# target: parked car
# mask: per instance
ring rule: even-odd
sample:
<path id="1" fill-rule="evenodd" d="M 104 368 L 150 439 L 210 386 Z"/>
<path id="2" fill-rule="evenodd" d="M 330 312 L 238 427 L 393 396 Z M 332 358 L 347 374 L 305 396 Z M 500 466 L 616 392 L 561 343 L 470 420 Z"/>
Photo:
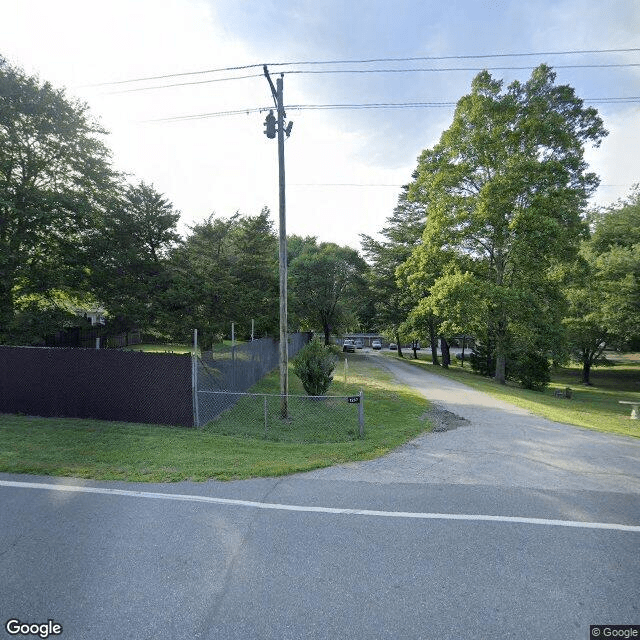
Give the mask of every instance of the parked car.
<path id="1" fill-rule="evenodd" d="M 355 341 L 355 345 L 357 349 L 361 349 L 364 347 L 364 343 L 362 339 L 356 339 Z"/>
<path id="2" fill-rule="evenodd" d="M 349 352 L 354 353 L 356 349 L 356 347 L 354 341 L 349 339 L 345 339 L 343 343 L 343 352 Z"/>
<path id="3" fill-rule="evenodd" d="M 391 350 L 397 350 L 397 344 L 394 343 L 390 343 L 389 348 Z"/>
<path id="4" fill-rule="evenodd" d="M 374 339 L 371 344 L 373 350 L 380 350 L 382 347 L 381 341 L 377 339 Z"/>

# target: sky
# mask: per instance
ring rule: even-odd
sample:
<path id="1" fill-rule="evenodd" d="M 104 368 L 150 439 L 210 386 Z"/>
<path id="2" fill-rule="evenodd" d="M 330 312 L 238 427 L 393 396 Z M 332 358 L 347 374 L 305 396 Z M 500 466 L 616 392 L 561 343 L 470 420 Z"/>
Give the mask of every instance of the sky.
<path id="1" fill-rule="evenodd" d="M 274 81 L 284 71 L 284 103 L 294 128 L 285 145 L 287 232 L 360 248 L 360 233 L 376 237 L 395 207 L 402 185 L 409 183 L 421 150 L 432 147 L 452 122 L 455 102 L 470 91 L 472 78 L 484 67 L 507 84 L 514 80 L 527 81 L 533 67 L 544 62 L 555 68 L 558 84 L 570 84 L 581 98 L 598 109 L 610 134 L 597 149 L 587 148 L 585 157 L 602 182 L 591 204 L 603 207 L 625 197 L 640 177 L 640 51 L 605 53 L 601 50 L 640 48 L 640 2 L 636 0 L 402 0 L 291 0 L 54 0 L 0 0 L 0 55 L 26 71 L 67 90 L 68 97 L 89 103 L 92 115 L 110 132 L 105 141 L 112 151 L 114 168 L 126 173 L 129 181 L 151 183 L 181 212 L 180 232 L 211 216 L 254 215 L 267 206 L 278 229 L 278 177 L 277 142 L 263 135 L 266 112 L 250 111 L 274 106 L 270 88 L 259 67 L 211 73 L 201 71 L 266 63 Z M 377 109 L 298 109 L 294 106 L 406 102 L 451 103 L 423 108 Z M 344 61 L 415 57 L 442 58 L 392 62 L 297 65 L 293 62 Z M 380 73 L 307 73 L 311 71 L 410 69 L 424 70 Z M 185 119 L 181 117 L 239 110 L 240 114 Z M 598 99 L 631 98 L 637 101 L 589 102 Z M 557 54 L 587 50 L 601 53 Z M 174 76 L 152 80 L 130 81 L 158 76 Z"/>

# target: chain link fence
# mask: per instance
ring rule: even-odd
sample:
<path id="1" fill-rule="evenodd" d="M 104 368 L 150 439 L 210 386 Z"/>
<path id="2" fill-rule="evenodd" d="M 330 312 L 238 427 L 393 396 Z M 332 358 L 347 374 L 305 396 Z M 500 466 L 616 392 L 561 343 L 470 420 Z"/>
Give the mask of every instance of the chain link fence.
<path id="1" fill-rule="evenodd" d="M 220 350 L 202 352 L 197 363 L 197 389 L 205 391 L 222 391 L 243 392 L 249 389 L 267 374 L 279 366 L 279 341 L 271 338 L 263 338 L 232 347 L 228 347 Z M 289 335 L 288 348 L 289 359 L 293 359 L 298 352 L 310 340 L 310 333 L 293 333 Z"/>
<path id="2" fill-rule="evenodd" d="M 342 442 L 356 439 L 364 436 L 364 398 L 362 392 L 357 396 L 310 396 L 288 395 L 286 399 L 286 417 L 283 417 L 283 397 L 279 395 L 217 391 L 200 391 L 199 396 L 199 415 L 210 417 L 201 421 L 209 431 L 222 435 L 243 436 L 279 442 L 313 443 Z"/>
<path id="3" fill-rule="evenodd" d="M 292 442 L 326 442 L 345 441 L 362 437 L 364 432 L 363 397 L 311 396 L 260 394 L 247 391 L 261 379 L 279 366 L 279 341 L 266 338 L 223 350 L 205 352 L 193 361 L 194 394 L 194 424 L 199 427 L 207 425 L 207 429 L 219 434 L 262 438 L 273 441 Z M 288 359 L 293 359 L 298 352 L 310 340 L 310 333 L 289 334 Z"/>
<path id="4" fill-rule="evenodd" d="M 232 407 L 239 398 L 238 394 L 247 391 L 269 373 L 278 367 L 280 358 L 279 341 L 271 338 L 262 338 L 241 345 L 203 352 L 200 357 L 194 359 L 192 371 L 193 381 L 193 409 L 195 426 L 201 426 L 216 418 L 220 413 Z M 291 333 L 289 337 L 288 347 L 289 359 L 292 359 L 311 337 L 309 333 Z M 223 392 L 215 403 L 206 397 L 209 392 Z"/>
<path id="5" fill-rule="evenodd" d="M 275 395 L 250 393 L 249 389 L 279 365 L 279 342 L 268 338 L 258 340 L 219 352 L 206 352 L 200 357 L 162 353 L 146 353 L 108 349 L 33 348 L 0 346 L 0 412 L 45 416 L 89 418 L 121 421 L 206 427 L 216 433 L 288 442 L 327 442 L 351 440 L 363 436 L 364 418 L 362 397 Z M 309 334 L 298 333 L 290 335 L 289 354 L 292 359 L 309 340 Z"/>

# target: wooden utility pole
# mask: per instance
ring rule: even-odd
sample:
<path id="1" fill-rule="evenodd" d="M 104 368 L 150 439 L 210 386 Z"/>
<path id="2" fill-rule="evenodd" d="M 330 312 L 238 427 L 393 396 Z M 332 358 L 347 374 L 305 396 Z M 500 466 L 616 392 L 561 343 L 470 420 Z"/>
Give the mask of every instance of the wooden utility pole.
<path id="1" fill-rule="evenodd" d="M 283 73 L 276 81 L 276 87 L 274 87 L 266 65 L 262 68 L 270 85 L 276 108 L 277 118 L 270 111 L 265 121 L 265 133 L 270 139 L 275 137 L 277 126 L 279 181 L 279 268 L 280 290 L 280 378 L 281 418 L 288 418 L 288 346 L 287 293 L 287 247 L 286 224 L 284 143 L 285 134 L 290 135 L 292 123 L 290 122 L 285 129 L 284 122 L 285 116 L 283 96 Z"/>

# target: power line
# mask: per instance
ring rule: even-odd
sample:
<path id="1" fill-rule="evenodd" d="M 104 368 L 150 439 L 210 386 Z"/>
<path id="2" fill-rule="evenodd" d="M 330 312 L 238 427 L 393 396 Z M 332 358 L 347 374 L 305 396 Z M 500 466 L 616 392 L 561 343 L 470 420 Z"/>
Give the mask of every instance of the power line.
<path id="1" fill-rule="evenodd" d="M 248 115 L 252 113 L 259 113 L 263 111 L 268 111 L 268 107 L 253 107 L 241 109 L 231 110 L 187 115 L 145 120 L 144 123 L 164 122 L 183 121 L 203 119 L 228 116 L 241 115 Z"/>
<path id="2" fill-rule="evenodd" d="M 115 85 L 163 79 L 196 75 L 242 70 L 261 67 L 263 64 L 251 64 L 249 65 L 244 65 L 205 70 L 192 71 L 152 76 L 114 81 L 83 85 L 83 88 L 90 88 Z M 255 76 L 246 76 L 250 78 Z M 263 74 L 257 74 L 260 76 Z"/>
<path id="3" fill-rule="evenodd" d="M 387 109 L 410 108 L 450 107 L 456 106 L 457 102 L 453 101 L 445 101 L 437 102 L 411 102 L 389 103 L 357 103 L 335 104 L 323 104 L 289 105 L 286 109 L 299 111 L 306 110 L 326 110 L 343 109 L 347 110 L 370 109 Z"/>
<path id="4" fill-rule="evenodd" d="M 391 57 L 385 57 L 365 59 L 326 60 L 318 61 L 295 61 L 266 63 L 269 66 L 280 67 L 341 64 L 368 64 L 386 62 L 408 62 L 465 59 L 479 59 L 565 55 L 606 54 L 613 53 L 632 53 L 639 52 L 640 48 L 622 48 L 617 49 L 566 50 L 560 51 L 529 52 L 461 55 L 435 56 Z M 243 70 L 263 67 L 265 63 L 254 63 L 254 64 L 232 66 L 143 77 L 86 85 L 82 87 L 94 87 L 107 86 L 179 77 Z"/>
<path id="5" fill-rule="evenodd" d="M 361 187 L 365 188 L 374 187 L 387 187 L 400 188 L 406 186 L 406 184 L 370 183 L 321 183 L 289 183 L 288 186 L 303 187 Z M 609 188 L 630 187 L 634 184 L 629 183 L 627 184 L 602 184 L 598 185 L 598 188 Z"/>
<path id="6" fill-rule="evenodd" d="M 280 72 L 284 74 L 309 75 L 314 74 L 377 74 L 392 73 L 390 74 L 425 72 L 430 73 L 445 73 L 472 71 L 470 72 L 492 71 L 535 70 L 536 66 L 496 66 L 494 67 L 428 67 L 392 69 L 327 69 L 313 70 L 285 69 Z M 215 78 L 197 81 L 174 83 L 127 89 L 111 92 L 112 94 L 139 92 L 169 88 L 238 80 L 260 77 L 263 74 L 250 74 L 248 75 L 220 78 Z M 620 63 L 614 64 L 555 65 L 552 69 L 568 69 L 619 68 L 640 67 L 640 63 Z"/>
<path id="7" fill-rule="evenodd" d="M 302 187 L 313 187 L 317 186 L 322 187 L 326 186 L 339 187 L 388 187 L 399 188 L 406 185 L 400 184 L 372 183 L 290 183 L 289 186 Z"/>
<path id="8" fill-rule="evenodd" d="M 498 66 L 496 67 L 428 67 L 393 69 L 343 69 L 321 70 L 285 70 L 281 73 L 298 74 L 361 74 L 384 73 L 401 73 L 424 72 L 449 72 L 472 71 L 477 72 L 485 70 L 533 70 L 537 67 L 529 66 Z M 597 64 L 553 65 L 554 69 L 591 68 L 639 67 L 640 63 L 621 63 L 619 64 Z"/>
<path id="9" fill-rule="evenodd" d="M 389 103 L 358 103 L 336 104 L 303 104 L 286 106 L 286 110 L 293 111 L 318 110 L 349 110 L 382 109 L 437 108 L 455 107 L 457 103 L 452 101 L 446 102 L 411 102 Z M 233 110 L 221 111 L 153 119 L 144 121 L 145 123 L 174 122 L 240 115 L 269 111 L 270 107 L 249 107 Z M 640 95 L 630 97 L 586 98 L 582 101 L 589 104 L 608 104 L 640 103 Z"/>
<path id="10" fill-rule="evenodd" d="M 132 88 L 109 92 L 110 95 L 126 93 L 140 92 L 159 89 L 183 86 L 187 86 L 213 83 L 246 79 L 258 77 L 262 77 L 263 74 L 252 74 L 248 75 L 209 79 L 205 80 L 175 83 L 145 87 Z"/>
<path id="11" fill-rule="evenodd" d="M 325 64 L 363 64 L 385 62 L 400 62 L 436 60 L 469 59 L 504 58 L 505 57 L 524 57 L 558 55 L 569 55 L 603 53 L 620 53 L 639 52 L 640 48 L 628 48 L 622 49 L 582 50 L 555 51 L 547 52 L 536 52 L 489 54 L 457 55 L 441 56 L 424 56 L 393 58 L 378 58 L 355 60 L 306 61 L 287 63 L 274 63 L 273 66 L 295 66 Z"/>

